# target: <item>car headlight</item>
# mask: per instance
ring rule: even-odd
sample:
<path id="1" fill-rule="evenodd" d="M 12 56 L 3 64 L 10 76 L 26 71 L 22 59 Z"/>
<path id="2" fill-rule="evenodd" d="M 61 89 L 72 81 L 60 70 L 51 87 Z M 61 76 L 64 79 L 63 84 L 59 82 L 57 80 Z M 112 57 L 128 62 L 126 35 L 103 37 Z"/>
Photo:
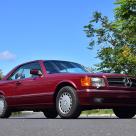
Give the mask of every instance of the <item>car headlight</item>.
<path id="1" fill-rule="evenodd" d="M 104 87 L 105 85 L 105 83 L 104 78 L 92 77 L 84 76 L 86 77 L 81 78 L 81 85 L 85 87 L 86 86 L 87 87 L 91 86 L 99 88 L 100 87 Z"/>
<path id="2" fill-rule="evenodd" d="M 100 78 L 94 77 L 96 78 L 91 78 L 92 84 L 92 86 L 99 88 L 100 87 L 104 87 L 105 85 L 105 83 L 104 78 Z"/>

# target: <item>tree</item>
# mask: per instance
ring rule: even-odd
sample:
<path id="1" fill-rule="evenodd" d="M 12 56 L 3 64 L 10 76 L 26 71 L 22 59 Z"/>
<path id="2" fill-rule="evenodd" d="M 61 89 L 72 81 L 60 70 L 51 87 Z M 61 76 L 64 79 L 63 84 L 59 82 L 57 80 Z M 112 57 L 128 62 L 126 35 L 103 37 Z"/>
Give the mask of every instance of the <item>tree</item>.
<path id="1" fill-rule="evenodd" d="M 115 4 L 120 5 L 120 7 L 119 5 L 116 9 L 115 7 L 115 12 L 116 22 L 117 26 L 116 27 L 121 30 L 122 31 L 120 31 L 122 35 L 127 42 L 132 45 L 135 45 L 136 41 L 136 0 L 117 0 Z"/>
<path id="2" fill-rule="evenodd" d="M 98 12 L 93 13 L 93 17 L 90 21 L 89 24 L 84 27 L 87 35 L 90 39 L 89 49 L 93 49 L 93 47 L 97 45 L 99 47 L 99 51 L 98 52 L 97 57 L 101 59 L 101 63 L 96 65 L 99 71 L 104 72 L 108 72 L 125 73 L 131 75 L 136 75 L 136 68 L 135 70 L 136 64 L 136 24 L 135 26 L 136 18 L 136 1 L 134 0 L 116 0 L 115 4 L 118 6 L 114 9 L 115 19 L 114 21 L 110 21 L 107 17 Z"/>
<path id="3" fill-rule="evenodd" d="M 2 71 L 0 69 L 0 81 L 2 78 Z"/>

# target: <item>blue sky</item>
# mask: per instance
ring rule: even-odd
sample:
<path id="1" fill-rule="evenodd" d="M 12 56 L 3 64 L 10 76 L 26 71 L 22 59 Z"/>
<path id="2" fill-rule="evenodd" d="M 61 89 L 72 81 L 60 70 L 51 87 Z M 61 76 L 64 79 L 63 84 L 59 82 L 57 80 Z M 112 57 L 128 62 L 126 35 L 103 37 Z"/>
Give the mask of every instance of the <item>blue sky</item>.
<path id="1" fill-rule="evenodd" d="M 57 59 L 74 61 L 83 64 L 87 66 L 92 66 L 100 61 L 94 57 L 96 57 L 96 49 L 90 51 L 87 48 L 89 40 L 83 31 L 83 26 L 87 24 L 91 18 L 93 12 L 97 10 L 102 12 L 103 14 L 108 16 L 113 20 L 113 10 L 115 5 L 113 4 L 114 0 L 69 0 L 4 0 L 0 0 L 0 69 L 2 69 L 5 74 L 14 67 L 19 64 L 28 61 L 39 59 Z"/>

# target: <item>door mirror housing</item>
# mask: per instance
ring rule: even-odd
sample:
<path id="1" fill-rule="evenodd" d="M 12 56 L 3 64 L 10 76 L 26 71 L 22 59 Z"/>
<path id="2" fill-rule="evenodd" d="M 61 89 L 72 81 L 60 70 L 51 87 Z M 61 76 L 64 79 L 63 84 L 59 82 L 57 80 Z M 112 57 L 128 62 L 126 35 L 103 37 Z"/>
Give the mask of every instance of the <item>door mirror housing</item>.
<path id="1" fill-rule="evenodd" d="M 43 76 L 42 75 L 41 71 L 37 69 L 32 69 L 34 70 L 30 70 L 30 74 L 39 76 Z"/>

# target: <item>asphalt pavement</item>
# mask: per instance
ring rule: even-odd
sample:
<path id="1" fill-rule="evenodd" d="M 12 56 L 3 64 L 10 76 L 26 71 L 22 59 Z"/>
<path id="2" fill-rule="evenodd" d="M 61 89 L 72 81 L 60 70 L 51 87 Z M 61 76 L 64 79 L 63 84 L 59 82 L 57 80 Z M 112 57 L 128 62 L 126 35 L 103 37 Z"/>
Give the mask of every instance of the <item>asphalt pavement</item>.
<path id="1" fill-rule="evenodd" d="M 102 117 L 96 116 L 81 116 L 80 118 L 76 119 L 60 119 L 59 117 L 56 119 L 46 119 L 42 113 L 37 113 L 33 114 L 31 113 L 29 114 L 17 117 L 12 117 L 8 119 L 1 119 L 0 122 L 0 136 L 136 136 L 136 118 L 130 119 L 119 119 L 114 116 L 100 116 Z"/>

